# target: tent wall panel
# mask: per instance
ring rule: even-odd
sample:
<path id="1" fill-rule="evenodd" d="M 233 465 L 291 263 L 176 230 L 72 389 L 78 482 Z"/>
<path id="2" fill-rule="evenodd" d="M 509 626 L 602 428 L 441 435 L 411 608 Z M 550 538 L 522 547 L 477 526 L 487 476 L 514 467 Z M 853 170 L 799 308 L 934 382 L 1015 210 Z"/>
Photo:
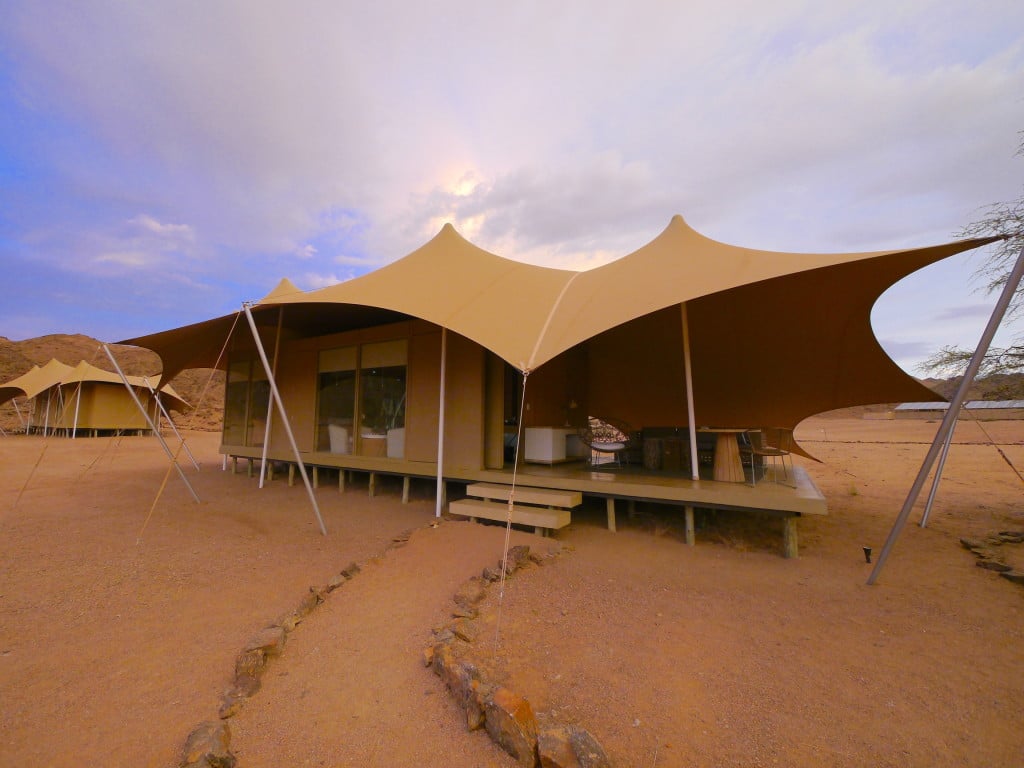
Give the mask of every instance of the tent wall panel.
<path id="1" fill-rule="evenodd" d="M 445 465 L 458 468 L 481 469 L 484 463 L 484 433 L 485 351 L 480 345 L 456 334 L 448 333 L 448 352 L 446 382 L 447 388 L 445 435 Z"/>
<path id="2" fill-rule="evenodd" d="M 603 333 L 584 344 L 588 371 L 587 406 L 591 415 L 618 418 L 638 429 L 644 426 L 687 426 L 681 322 L 681 314 L 678 306 L 650 314 Z M 698 421 L 702 421 L 698 399 Z"/>
<path id="3" fill-rule="evenodd" d="M 280 357 L 275 376 L 281 397 L 287 411 L 297 445 L 300 451 L 313 451 L 316 430 L 317 350 L 308 344 L 282 344 L 279 353 Z M 276 408 L 272 417 L 271 446 L 277 453 L 288 448 L 288 437 Z"/>
<path id="4" fill-rule="evenodd" d="M 437 428 L 439 401 L 441 332 L 433 325 L 428 328 L 420 326 L 411 338 L 409 348 L 409 366 L 406 423 L 405 451 L 407 460 L 416 461 L 437 462 Z M 450 407 L 447 412 L 450 418 L 457 418 Z"/>
<path id="5" fill-rule="evenodd" d="M 501 469 L 504 464 L 504 438 L 505 434 L 504 413 L 504 397 L 505 361 L 492 353 L 486 352 L 485 387 L 485 447 L 484 466 L 489 469 Z"/>

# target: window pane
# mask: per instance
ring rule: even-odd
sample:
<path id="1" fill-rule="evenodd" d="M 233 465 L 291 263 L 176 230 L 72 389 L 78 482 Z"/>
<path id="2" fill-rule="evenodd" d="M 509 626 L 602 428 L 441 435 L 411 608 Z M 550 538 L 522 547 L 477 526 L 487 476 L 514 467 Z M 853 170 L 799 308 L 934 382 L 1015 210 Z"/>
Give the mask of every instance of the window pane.
<path id="1" fill-rule="evenodd" d="M 225 399 L 225 406 L 223 432 L 223 442 L 227 445 L 245 445 L 245 438 L 246 418 L 248 407 L 250 365 L 249 360 L 240 360 L 231 362 L 228 372 Z"/>
<path id="2" fill-rule="evenodd" d="M 361 372 L 361 442 L 363 455 L 386 455 L 399 458 L 404 455 L 404 432 L 405 416 L 406 382 L 406 365 L 385 367 L 363 368 Z"/>
<path id="3" fill-rule="evenodd" d="M 263 447 L 266 430 L 266 420 L 270 398 L 270 386 L 265 370 L 259 361 L 253 361 L 253 373 L 249 401 L 249 431 L 247 445 L 255 447 Z"/>
<path id="4" fill-rule="evenodd" d="M 332 350 L 326 350 L 320 353 L 320 372 L 318 376 L 318 409 L 317 450 L 335 453 L 351 453 L 353 445 L 356 368 L 356 347 L 348 347 Z"/>

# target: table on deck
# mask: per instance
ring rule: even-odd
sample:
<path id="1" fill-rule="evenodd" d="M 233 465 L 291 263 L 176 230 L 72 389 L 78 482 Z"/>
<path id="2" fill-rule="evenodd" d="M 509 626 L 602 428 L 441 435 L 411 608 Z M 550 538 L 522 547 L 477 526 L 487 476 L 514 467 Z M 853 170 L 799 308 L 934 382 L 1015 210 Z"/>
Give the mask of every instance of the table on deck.
<path id="1" fill-rule="evenodd" d="M 745 476 L 739 449 L 739 435 L 749 430 L 739 428 L 728 428 L 700 427 L 697 431 L 703 433 L 714 433 L 716 437 L 716 443 L 713 468 L 713 480 L 723 482 L 745 482 Z"/>

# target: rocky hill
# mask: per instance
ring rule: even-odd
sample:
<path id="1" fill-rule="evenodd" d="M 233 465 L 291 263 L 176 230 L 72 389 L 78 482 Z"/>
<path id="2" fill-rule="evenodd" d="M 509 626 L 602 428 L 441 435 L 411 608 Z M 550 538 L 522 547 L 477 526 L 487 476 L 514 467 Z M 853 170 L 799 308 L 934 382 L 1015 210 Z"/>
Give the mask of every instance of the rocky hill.
<path id="1" fill-rule="evenodd" d="M 109 371 L 114 370 L 99 341 L 84 335 L 55 334 L 15 342 L 0 335 L 0 384 L 24 374 L 34 365 L 43 366 L 53 358 L 72 366 L 83 360 L 98 368 Z M 193 408 L 185 414 L 171 414 L 180 428 L 216 431 L 221 428 L 224 388 L 224 372 L 207 369 L 189 369 L 182 372 L 172 380 L 171 385 Z M 161 361 L 155 353 L 137 347 L 110 345 L 111 351 L 126 375 L 154 375 L 160 373 Z M 7 431 L 18 430 L 20 423 L 13 405 L 9 402 L 0 406 L 0 427 Z"/>

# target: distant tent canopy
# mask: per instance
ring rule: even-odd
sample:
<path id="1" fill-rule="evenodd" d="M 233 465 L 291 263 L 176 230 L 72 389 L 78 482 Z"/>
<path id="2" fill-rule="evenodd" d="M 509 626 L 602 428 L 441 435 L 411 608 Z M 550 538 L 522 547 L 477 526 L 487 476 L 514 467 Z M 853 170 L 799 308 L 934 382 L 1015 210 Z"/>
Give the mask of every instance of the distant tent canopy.
<path id="1" fill-rule="evenodd" d="M 88 432 L 145 430 L 149 427 L 118 375 L 95 367 L 83 360 L 73 367 L 52 358 L 44 367 L 35 366 L 25 374 L 0 385 L 0 405 L 21 396 L 34 402 L 29 414 L 28 429 L 38 431 L 57 430 L 70 433 L 84 430 Z M 128 381 L 155 421 L 159 408 L 149 389 L 159 390 L 160 374 L 149 377 L 128 376 Z M 166 410 L 186 411 L 189 404 L 169 386 L 164 386 L 160 392 L 161 402 Z"/>
<path id="2" fill-rule="evenodd" d="M 302 292 L 286 279 L 252 308 L 257 322 L 271 339 L 280 321 L 284 338 L 302 338 L 363 328 L 411 318 L 423 319 L 474 341 L 523 372 L 531 372 L 577 346 L 614 335 L 631 335 L 631 347 L 673 362 L 682 356 L 681 308 L 688 317 L 696 424 L 723 427 L 775 426 L 792 428 L 809 415 L 837 408 L 873 403 L 942 399 L 901 370 L 881 348 L 870 326 L 871 309 L 883 292 L 908 274 L 942 259 L 992 242 L 995 238 L 980 238 L 915 249 L 841 254 L 801 254 L 761 251 L 720 243 L 699 234 L 677 215 L 656 239 L 627 256 L 589 271 L 571 271 L 531 265 L 499 257 L 465 240 L 447 223 L 433 239 L 403 258 L 366 275 L 318 290 Z M 188 367 L 213 367 L 237 317 L 232 315 L 121 342 L 146 347 L 160 354 L 166 377 Z M 618 374 L 627 388 L 639 385 L 627 372 Z"/>

